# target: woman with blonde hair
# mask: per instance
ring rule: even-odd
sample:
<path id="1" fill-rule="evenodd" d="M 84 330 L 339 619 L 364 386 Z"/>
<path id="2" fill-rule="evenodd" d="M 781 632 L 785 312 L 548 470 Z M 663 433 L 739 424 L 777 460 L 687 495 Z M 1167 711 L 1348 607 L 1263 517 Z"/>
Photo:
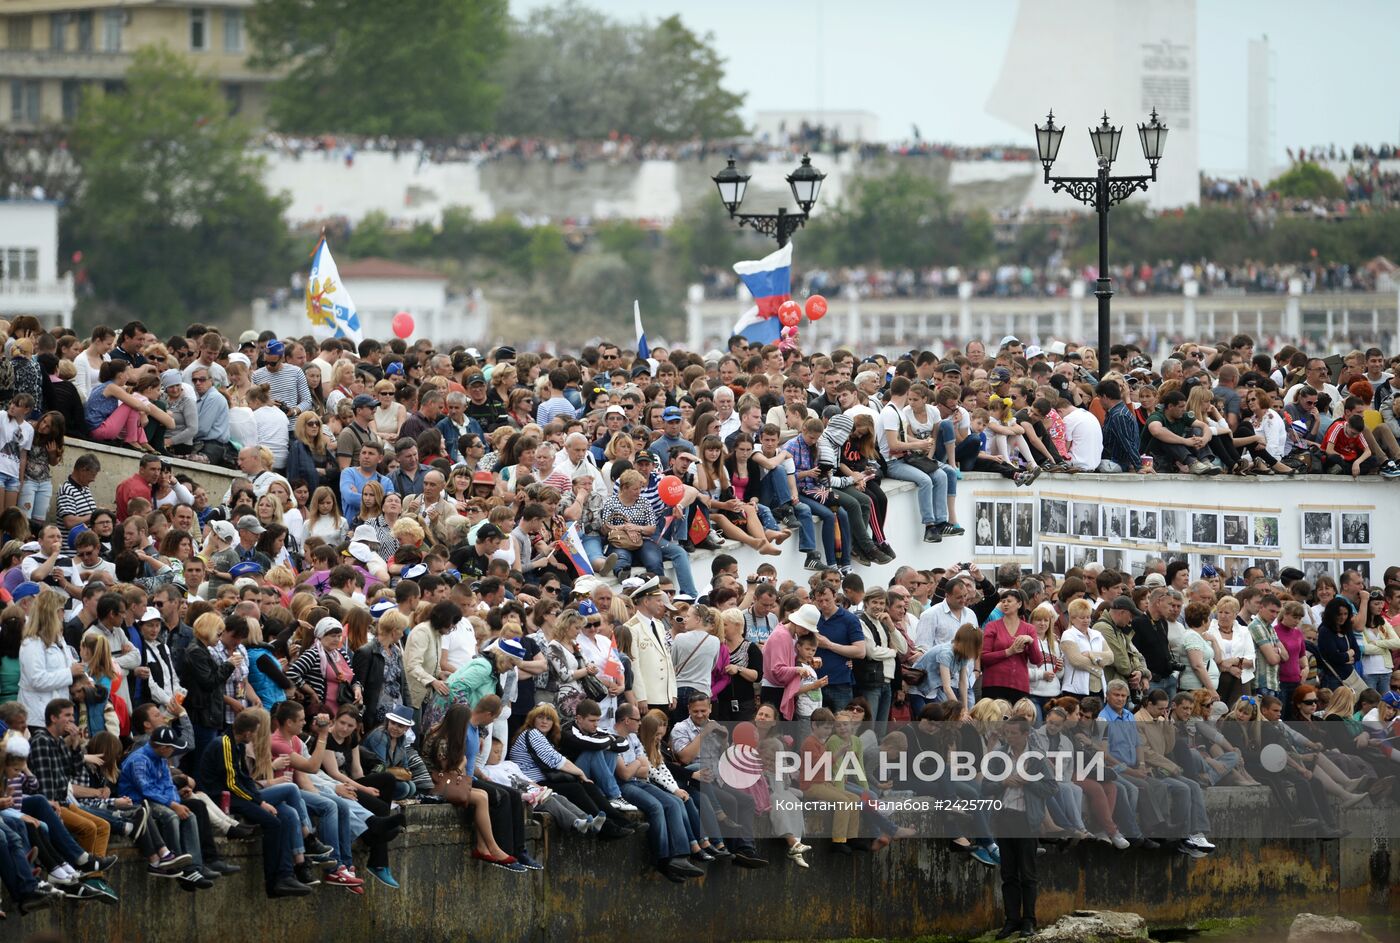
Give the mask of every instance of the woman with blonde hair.
<path id="1" fill-rule="evenodd" d="M 1040 604 L 1030 615 L 1029 619 L 1035 630 L 1036 643 L 1041 653 L 1041 664 L 1030 668 L 1030 696 L 1037 708 L 1037 719 L 1042 722 L 1045 704 L 1061 695 L 1061 681 L 1064 671 L 1064 663 L 1059 644 L 1054 628 L 1058 615 L 1049 602 Z"/>
<path id="2" fill-rule="evenodd" d="M 393 381 L 386 379 L 377 382 L 373 390 L 377 403 L 372 424 L 373 430 L 387 441 L 391 443 L 397 440 L 399 430 L 407 417 L 407 411 L 403 404 L 396 400 L 396 387 Z"/>
<path id="3" fill-rule="evenodd" d="M 334 450 L 325 434 L 322 420 L 319 414 L 308 410 L 300 413 L 296 418 L 288 447 L 285 469 L 288 479 L 292 481 L 302 480 L 306 482 L 308 489 L 314 491 L 322 484 L 338 480 L 339 469 Z"/>
<path id="4" fill-rule="evenodd" d="M 85 674 L 85 667 L 73 658 L 63 639 L 63 598 L 56 592 L 46 588 L 36 597 L 23 630 L 19 653 L 20 671 L 18 698 L 36 727 L 42 725 L 46 706 L 52 699 L 67 697 L 71 685 Z"/>
<path id="5" fill-rule="evenodd" d="M 308 505 L 306 523 L 304 531 L 307 538 L 317 537 L 334 547 L 342 541 L 348 528 L 348 523 L 340 513 L 335 493 L 327 485 L 321 485 L 315 489 Z"/>
<path id="6" fill-rule="evenodd" d="M 90 737 L 106 729 L 105 705 L 111 704 L 121 736 L 129 730 L 129 706 L 119 693 L 122 683 L 122 673 L 113 660 L 110 645 L 105 636 L 98 633 L 90 633 L 81 638 L 80 648 L 87 674 L 95 689 L 104 693 L 102 697 L 95 699 L 86 699 L 87 713 L 87 730 Z"/>

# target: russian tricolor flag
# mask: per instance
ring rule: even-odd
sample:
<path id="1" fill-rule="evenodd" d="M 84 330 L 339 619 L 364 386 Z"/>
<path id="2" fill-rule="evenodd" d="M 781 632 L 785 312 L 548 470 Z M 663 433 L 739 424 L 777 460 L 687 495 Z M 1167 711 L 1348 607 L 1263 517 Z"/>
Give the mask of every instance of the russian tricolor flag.
<path id="1" fill-rule="evenodd" d="M 732 333 L 743 336 L 753 343 L 765 344 L 776 343 L 780 337 L 781 325 L 776 315 L 780 305 L 791 298 L 791 269 L 792 243 L 789 243 L 761 260 L 739 262 L 732 267 L 753 297 L 755 305 L 741 316 L 734 326 Z"/>
<path id="2" fill-rule="evenodd" d="M 569 524 L 563 535 L 557 542 L 557 547 L 565 553 L 570 563 L 580 576 L 587 575 L 594 575 L 594 570 L 583 545 L 575 523 Z"/>
<path id="3" fill-rule="evenodd" d="M 646 360 L 650 358 L 650 350 L 648 341 L 645 334 L 640 315 L 639 301 L 634 299 L 634 324 L 637 340 L 637 355 L 639 359 Z"/>

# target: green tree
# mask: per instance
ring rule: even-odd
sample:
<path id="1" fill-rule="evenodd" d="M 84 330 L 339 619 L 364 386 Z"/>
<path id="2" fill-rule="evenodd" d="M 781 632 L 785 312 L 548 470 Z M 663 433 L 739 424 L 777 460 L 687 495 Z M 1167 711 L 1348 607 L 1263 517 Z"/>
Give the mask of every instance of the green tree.
<path id="1" fill-rule="evenodd" d="M 625 24 L 572 0 L 557 6 L 538 9 L 511 27 L 510 53 L 501 60 L 496 76 L 505 93 L 497 118 L 497 128 L 505 133 L 599 139 L 616 132 L 644 139 L 671 139 L 732 136 L 743 129 L 737 114 L 744 98 L 723 88 L 724 68 L 710 36 L 699 37 L 674 16 L 655 23 Z"/>
<path id="2" fill-rule="evenodd" d="M 1285 197 L 1304 199 L 1314 199 L 1323 198 L 1336 199 L 1345 196 L 1345 189 L 1340 181 L 1329 171 L 1314 162 L 1306 161 L 1296 164 L 1269 184 L 1269 189 Z"/>
<path id="3" fill-rule="evenodd" d="M 272 88 L 271 117 L 278 127 L 293 132 L 334 132 L 439 137 L 486 129 L 490 125 L 501 91 L 490 75 L 506 44 L 507 0 L 395 0 L 391 2 L 355 2 L 351 0 L 257 0 L 248 26 L 256 47 L 255 65 L 285 72 Z"/>
<path id="4" fill-rule="evenodd" d="M 285 201 L 269 194 L 263 184 L 261 163 L 246 154 L 251 134 L 244 124 L 228 116 L 227 104 L 215 83 L 164 47 L 139 50 L 126 76 L 125 92 L 84 97 L 73 133 L 73 150 L 84 180 L 70 217 L 71 249 L 82 250 L 99 303 L 114 304 L 147 320 L 149 326 L 161 333 L 178 329 L 195 319 L 222 316 L 275 279 L 286 256 L 286 232 L 281 216 Z"/>

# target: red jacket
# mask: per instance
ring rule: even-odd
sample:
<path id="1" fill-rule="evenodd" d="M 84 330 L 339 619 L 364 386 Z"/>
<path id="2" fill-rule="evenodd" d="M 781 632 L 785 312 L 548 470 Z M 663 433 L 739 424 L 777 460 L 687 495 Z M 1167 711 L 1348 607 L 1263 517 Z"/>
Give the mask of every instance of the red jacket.
<path id="1" fill-rule="evenodd" d="M 981 680 L 983 687 L 1003 687 L 1029 693 L 1029 664 L 1041 665 L 1043 658 L 1033 625 L 1029 621 L 1022 619 L 1015 634 L 1030 638 L 1030 643 L 1018 654 L 1011 656 L 1008 652 L 1014 637 L 1001 618 L 987 624 L 984 628 L 984 639 L 981 660 L 983 674 Z"/>
<path id="2" fill-rule="evenodd" d="M 115 494 L 115 507 L 118 524 L 123 523 L 128 515 L 127 511 L 128 503 L 132 498 L 141 497 L 154 504 L 153 496 L 150 485 L 138 472 L 122 482 L 117 486 Z"/>

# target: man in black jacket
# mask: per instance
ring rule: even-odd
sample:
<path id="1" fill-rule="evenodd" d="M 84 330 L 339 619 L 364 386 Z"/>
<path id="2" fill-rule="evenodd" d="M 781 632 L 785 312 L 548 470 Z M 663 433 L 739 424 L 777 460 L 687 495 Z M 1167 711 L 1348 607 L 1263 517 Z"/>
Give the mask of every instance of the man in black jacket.
<path id="1" fill-rule="evenodd" d="M 1142 656 L 1151 675 L 1150 687 L 1166 690 L 1169 698 L 1175 694 L 1175 668 L 1172 662 L 1169 637 L 1169 611 L 1171 607 L 1171 590 L 1166 587 L 1157 587 L 1149 597 L 1145 612 L 1135 617 L 1132 622 L 1133 641 Z"/>
<path id="2" fill-rule="evenodd" d="M 294 878 L 295 848 L 300 835 L 300 815 L 290 804 L 275 805 L 263 799 L 261 791 L 243 765 L 246 745 L 251 742 L 262 720 L 256 712 L 244 711 L 234 719 L 232 734 L 223 734 L 211 740 L 198 760 L 196 775 L 201 790 L 214 797 L 226 791 L 230 797 L 230 811 L 262 828 L 262 853 L 266 893 L 271 898 L 307 896 L 312 888 Z"/>

